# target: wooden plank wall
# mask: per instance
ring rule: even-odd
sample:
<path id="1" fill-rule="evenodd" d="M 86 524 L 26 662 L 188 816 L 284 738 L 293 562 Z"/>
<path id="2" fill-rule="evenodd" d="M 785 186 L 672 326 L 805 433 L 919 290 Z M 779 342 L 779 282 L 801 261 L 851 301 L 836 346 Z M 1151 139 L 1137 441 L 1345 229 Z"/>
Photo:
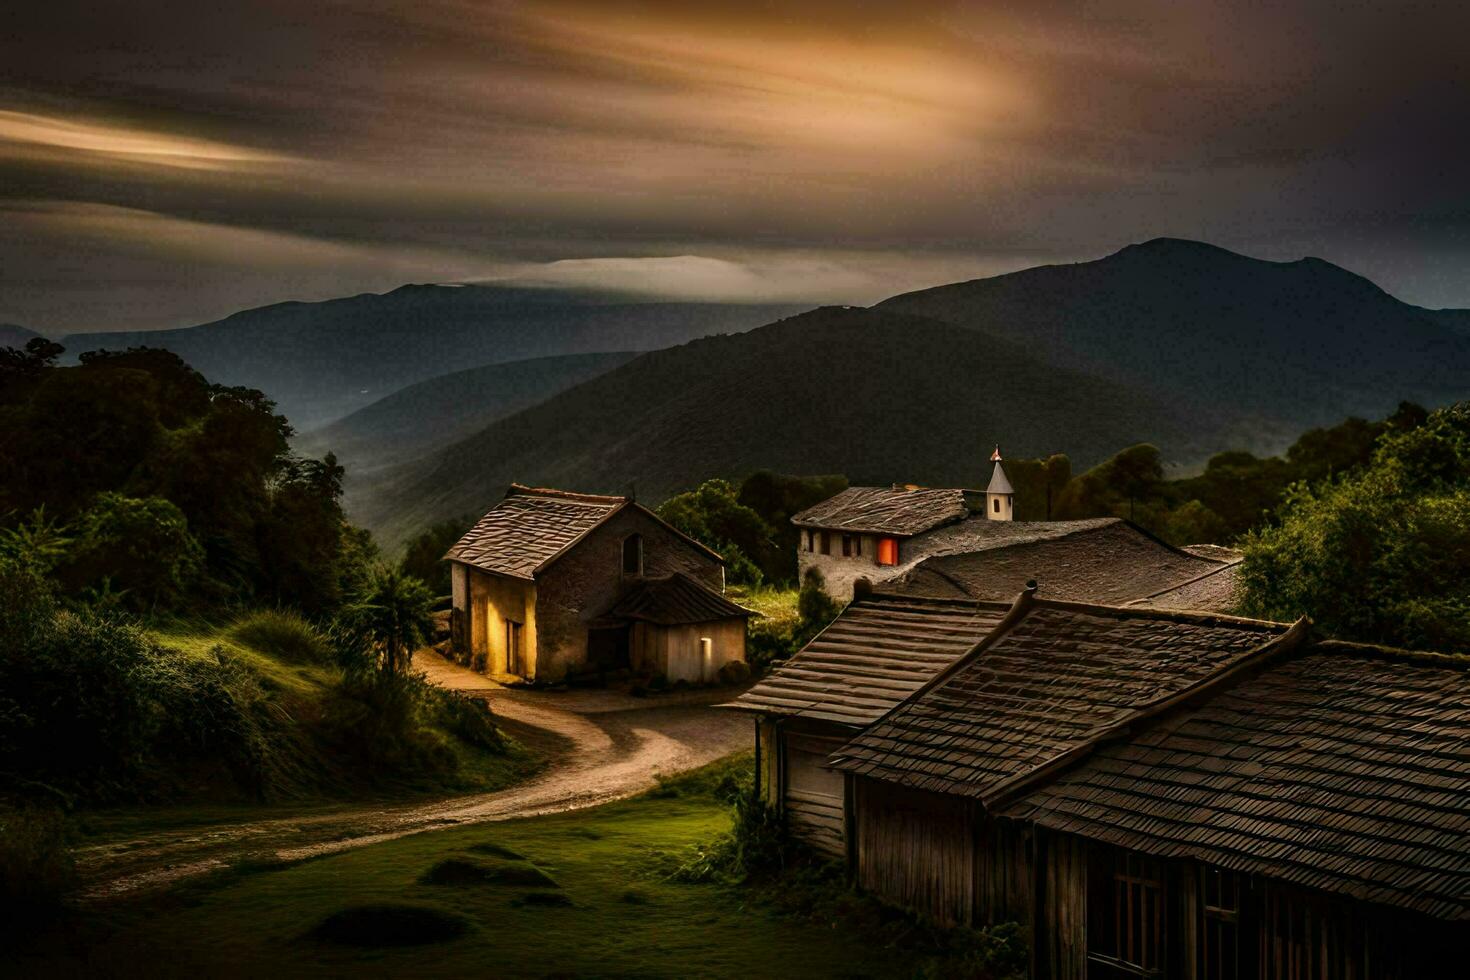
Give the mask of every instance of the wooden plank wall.
<path id="1" fill-rule="evenodd" d="M 974 900 L 975 834 L 973 830 L 974 805 L 961 798 L 907 789 L 868 779 L 854 780 L 856 871 L 859 886 L 888 901 L 911 908 L 948 926 L 973 922 Z"/>
<path id="2" fill-rule="evenodd" d="M 1034 975 L 1052 980 L 1084 980 L 1086 972 L 1087 849 L 1084 840 L 1067 835 L 1053 834 L 1037 829 L 1035 843 L 1036 859 L 1038 863 L 1036 907 L 1038 920 L 1033 930 L 1035 949 L 1033 956 Z"/>
<path id="3" fill-rule="evenodd" d="M 1026 825 L 981 817 L 976 828 L 977 839 L 975 869 L 974 925 L 990 925 L 1010 921 L 1028 924 L 1032 910 L 1032 889 L 1033 871 L 1031 851 L 1032 831 Z"/>
<path id="4" fill-rule="evenodd" d="M 844 781 L 842 774 L 823 767 L 826 757 L 841 747 L 846 737 L 806 732 L 783 731 L 785 786 L 783 804 L 788 824 L 793 834 L 824 854 L 840 859 L 845 857 Z"/>

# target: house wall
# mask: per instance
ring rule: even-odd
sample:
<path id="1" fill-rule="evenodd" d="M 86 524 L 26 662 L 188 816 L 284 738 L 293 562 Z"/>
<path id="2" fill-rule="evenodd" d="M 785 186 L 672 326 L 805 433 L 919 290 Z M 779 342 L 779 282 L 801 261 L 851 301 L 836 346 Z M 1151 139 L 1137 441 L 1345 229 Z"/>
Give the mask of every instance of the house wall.
<path id="1" fill-rule="evenodd" d="M 643 536 L 644 574 L 650 577 L 682 572 L 716 591 L 723 591 L 724 566 L 644 512 L 630 507 L 613 516 L 540 574 L 536 584 L 536 619 L 537 625 L 536 680 L 556 683 L 586 663 L 588 624 L 612 606 L 628 580 L 622 575 L 622 542 L 633 532 Z"/>
<path id="2" fill-rule="evenodd" d="M 843 774 L 824 767 L 825 759 L 854 735 L 857 730 L 836 726 L 790 720 L 780 726 L 778 742 L 781 765 L 779 801 L 789 828 L 793 835 L 818 851 L 840 859 L 846 855 L 845 787 Z"/>
<path id="3" fill-rule="evenodd" d="M 743 616 L 720 621 L 667 627 L 649 623 L 634 622 L 630 637 L 630 660 L 634 671 L 665 675 L 670 682 L 682 680 L 692 683 L 708 683 L 716 680 L 720 669 L 727 663 L 745 660 L 746 622 Z M 710 661 L 706 664 L 703 660 L 701 638 L 712 640 Z"/>
<path id="4" fill-rule="evenodd" d="M 862 555 L 853 557 L 844 557 L 841 553 L 842 532 L 830 531 L 832 554 L 822 555 L 819 550 L 806 551 L 806 528 L 800 528 L 797 553 L 799 580 L 803 580 L 808 569 L 815 568 L 822 574 L 825 583 L 824 590 L 836 600 L 845 603 L 853 598 L 854 585 L 861 578 L 874 585 L 895 577 L 905 571 L 905 564 L 910 561 L 911 539 L 899 539 L 899 564 L 892 566 L 878 565 L 877 558 L 879 536 L 870 534 L 854 535 L 861 539 Z M 816 544 L 820 549 L 820 531 L 815 531 L 818 536 Z"/>
<path id="5" fill-rule="evenodd" d="M 536 655 L 537 647 L 536 586 L 533 582 L 493 575 L 472 568 L 466 570 L 467 630 L 471 665 L 476 669 L 495 674 L 514 673 L 509 669 L 506 624 L 508 620 L 522 623 L 521 643 L 524 677 L 535 677 L 537 668 Z"/>
<path id="6" fill-rule="evenodd" d="M 1268 980 L 1396 980 L 1443 975 L 1444 964 L 1463 947 L 1461 925 L 1189 861 L 1163 862 L 1164 975 L 1192 980 L 1238 977 Z M 1085 980 L 1089 973 L 1089 895 L 1116 895 L 1111 880 L 1090 882 L 1102 855 L 1124 853 L 1079 837 L 1037 830 L 1036 922 L 1032 923 L 1033 976 L 1050 980 Z M 1206 916 L 1205 883 L 1212 875 L 1229 879 L 1234 905 L 1222 935 Z M 1231 951 L 1221 958 L 1210 953 L 1223 947 Z M 1236 958 L 1239 972 L 1223 968 Z M 1210 901 L 1221 901 L 1217 891 Z"/>
<path id="7" fill-rule="evenodd" d="M 943 925 L 968 924 L 974 920 L 975 806 L 963 798 L 914 790 L 864 778 L 853 780 L 854 834 L 852 862 L 858 886 L 883 899 L 927 915 Z"/>

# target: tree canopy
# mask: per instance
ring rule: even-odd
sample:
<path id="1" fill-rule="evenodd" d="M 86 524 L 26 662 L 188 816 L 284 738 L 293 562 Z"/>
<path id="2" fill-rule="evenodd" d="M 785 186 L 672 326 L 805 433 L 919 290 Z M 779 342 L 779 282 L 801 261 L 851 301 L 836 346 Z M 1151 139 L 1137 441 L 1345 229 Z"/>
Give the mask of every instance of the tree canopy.
<path id="1" fill-rule="evenodd" d="M 1350 639 L 1455 652 L 1470 652 L 1470 402 L 1432 413 L 1416 428 L 1389 427 L 1380 433 L 1367 466 L 1318 484 L 1299 482 L 1288 488 L 1279 523 L 1254 532 L 1246 540 L 1242 578 L 1247 612 L 1285 620 L 1307 615 L 1326 633 Z"/>

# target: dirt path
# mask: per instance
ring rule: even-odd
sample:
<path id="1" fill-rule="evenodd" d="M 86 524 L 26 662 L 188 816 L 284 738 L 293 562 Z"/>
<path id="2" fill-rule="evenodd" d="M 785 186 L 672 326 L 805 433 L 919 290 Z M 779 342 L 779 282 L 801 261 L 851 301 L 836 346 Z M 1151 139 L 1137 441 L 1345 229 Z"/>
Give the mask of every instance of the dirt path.
<path id="1" fill-rule="evenodd" d="M 508 689 L 425 650 L 414 661 L 433 682 L 488 700 L 507 731 L 548 758 L 546 771 L 507 790 L 412 804 L 338 808 L 299 815 L 162 831 L 78 849 L 77 861 L 87 898 L 101 899 L 160 887 L 246 859 L 289 861 L 332 853 L 434 829 L 550 813 L 597 805 L 641 792 L 655 784 L 656 774 L 670 774 L 696 767 L 752 744 L 752 729 L 748 718 L 710 706 L 730 697 L 730 692 L 698 692 L 644 701 L 611 691 L 534 692 Z"/>

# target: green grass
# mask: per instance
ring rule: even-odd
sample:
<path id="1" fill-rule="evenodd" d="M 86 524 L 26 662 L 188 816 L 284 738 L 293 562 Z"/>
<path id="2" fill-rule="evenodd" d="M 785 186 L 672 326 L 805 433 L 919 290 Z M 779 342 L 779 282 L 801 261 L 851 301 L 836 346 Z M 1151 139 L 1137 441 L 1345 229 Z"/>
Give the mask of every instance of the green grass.
<path id="1" fill-rule="evenodd" d="M 745 587 L 733 586 L 728 590 L 732 600 L 747 608 L 751 609 L 767 619 L 779 624 L 788 624 L 794 626 L 799 618 L 797 608 L 798 591 L 794 589 L 781 589 L 766 587 L 751 589 Z"/>
<path id="2" fill-rule="evenodd" d="M 70 926 L 9 966 L 0 953 L 0 972 L 8 976 L 115 976 L 714 977 L 886 977 L 911 975 L 913 965 L 902 952 L 873 946 L 855 929 L 775 915 L 737 890 L 716 884 L 675 884 L 658 873 L 668 853 L 683 851 L 730 827 L 728 807 L 706 791 L 720 780 L 706 772 L 689 781 L 672 781 L 645 797 L 581 812 L 422 834 L 277 870 L 235 871 L 171 897 L 95 913 L 85 927 Z M 462 935 L 423 945 L 360 947 L 354 921 L 383 922 L 398 943 L 403 922 L 441 923 L 448 916 L 469 923 Z M 486 876 L 432 874 L 447 861 L 499 869 Z M 312 933 L 320 928 L 347 941 L 325 941 Z M 425 884 L 446 877 L 465 879 L 466 884 Z M 522 875 L 505 875 L 503 868 L 520 865 Z M 534 887 L 543 876 L 554 884 Z"/>
<path id="3" fill-rule="evenodd" d="M 249 642 L 250 634 L 246 630 L 243 639 L 238 627 L 249 623 L 253 616 L 248 616 L 239 622 L 221 625 L 200 621 L 177 621 L 151 627 L 147 632 L 161 644 L 200 658 L 211 656 L 215 647 L 221 647 L 242 660 L 260 674 L 263 680 L 276 689 L 300 696 L 318 696 L 341 675 L 334 667 L 321 663 L 298 662 L 283 658 L 269 649 L 264 649 Z"/>

